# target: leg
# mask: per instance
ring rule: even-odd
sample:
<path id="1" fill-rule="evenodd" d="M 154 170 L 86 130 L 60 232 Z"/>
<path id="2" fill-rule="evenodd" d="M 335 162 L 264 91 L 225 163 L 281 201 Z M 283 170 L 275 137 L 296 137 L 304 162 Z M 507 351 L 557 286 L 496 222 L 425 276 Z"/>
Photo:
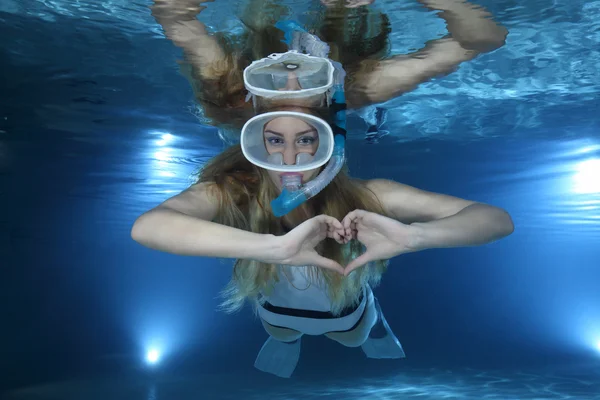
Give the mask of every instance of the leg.
<path id="1" fill-rule="evenodd" d="M 372 328 L 377 321 L 377 314 L 374 301 L 375 301 L 374 297 L 371 291 L 369 290 L 366 306 L 362 318 L 357 327 L 350 331 L 340 332 L 330 332 L 325 334 L 325 336 L 347 347 L 359 347 L 366 341 Z"/>
<path id="2" fill-rule="evenodd" d="M 270 336 L 279 341 L 284 342 L 292 342 L 300 338 L 303 334 L 300 332 L 292 329 L 279 327 L 274 326 L 266 322 L 261 318 L 261 321 L 265 330 Z"/>
<path id="3" fill-rule="evenodd" d="M 350 347 L 356 347 L 361 346 L 363 351 L 368 358 L 404 358 L 405 354 L 400 343 L 387 323 L 377 300 L 370 290 L 364 314 L 361 321 L 357 327 L 351 331 L 343 332 L 331 332 L 324 335 L 329 338 L 336 341 L 345 346 Z"/>

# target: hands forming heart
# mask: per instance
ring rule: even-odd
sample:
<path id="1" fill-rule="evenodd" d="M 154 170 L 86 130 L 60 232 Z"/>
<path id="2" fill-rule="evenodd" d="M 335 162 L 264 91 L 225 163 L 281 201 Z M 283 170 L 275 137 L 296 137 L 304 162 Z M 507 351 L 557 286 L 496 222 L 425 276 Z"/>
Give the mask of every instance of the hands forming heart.
<path id="1" fill-rule="evenodd" d="M 346 215 L 341 222 L 331 216 L 321 215 L 309 219 L 282 237 L 281 255 L 277 261 L 271 259 L 267 261 L 291 265 L 313 265 L 334 270 L 347 276 L 354 270 L 372 261 L 388 259 L 400 254 L 412 251 L 415 235 L 413 228 L 394 219 L 375 213 L 362 210 L 355 210 Z M 341 244 L 347 243 L 352 239 L 358 240 L 366 247 L 366 251 L 344 267 L 335 261 L 321 256 L 316 252 L 315 247 L 327 237 L 332 238 Z"/>
<path id="2" fill-rule="evenodd" d="M 344 269 L 344 273 L 346 276 L 354 270 L 372 261 L 389 259 L 400 254 L 407 253 L 413 251 L 413 245 L 415 237 L 414 229 L 409 225 L 404 224 L 394 219 L 375 213 L 362 210 L 356 210 L 346 215 L 342 222 L 345 230 L 345 243 L 354 238 L 361 242 L 366 248 L 365 252 L 350 262 Z"/>

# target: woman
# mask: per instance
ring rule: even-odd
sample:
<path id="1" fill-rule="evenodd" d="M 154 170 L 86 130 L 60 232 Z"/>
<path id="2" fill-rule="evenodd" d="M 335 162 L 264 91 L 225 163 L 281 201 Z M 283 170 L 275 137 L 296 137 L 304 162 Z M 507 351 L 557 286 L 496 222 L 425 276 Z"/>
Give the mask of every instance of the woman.
<path id="1" fill-rule="evenodd" d="M 492 20 L 491 15 L 485 8 L 476 6 L 462 0 L 416 0 L 426 8 L 438 11 L 447 24 L 448 36 L 427 42 L 425 47 L 413 53 L 388 56 L 390 25 L 386 15 L 370 8 L 371 0 L 321 0 L 326 12 L 305 12 L 316 17 L 303 25 L 328 45 L 330 58 L 341 63 L 347 72 L 346 95 L 348 107 L 354 109 L 387 101 L 414 89 L 418 85 L 435 77 L 453 72 L 460 63 L 473 59 L 479 54 L 495 50 L 504 45 L 507 31 Z M 242 71 L 251 61 L 289 50 L 283 42 L 285 31 L 274 25 L 288 13 L 286 8 L 271 0 L 250 0 L 241 18 L 247 30 L 240 36 L 227 36 L 222 33 L 211 35 L 197 16 L 205 8 L 204 4 L 214 0 L 154 0 L 152 14 L 163 28 L 166 35 L 174 44 L 183 50 L 182 72 L 191 83 L 203 122 L 238 132 L 240 128 L 255 112 L 246 99 L 248 93 L 243 84 Z M 308 8 L 315 6 L 313 2 L 302 6 Z"/>
<path id="2" fill-rule="evenodd" d="M 291 52 L 271 56 L 253 63 L 244 70 L 245 86 L 253 96 L 258 113 L 243 125 L 239 144 L 231 147 L 204 165 L 196 184 L 138 218 L 132 229 L 133 239 L 153 249 L 184 255 L 236 258 L 232 281 L 224 292 L 224 310 L 238 311 L 246 300 L 251 300 L 269 336 L 254 365 L 261 370 L 285 377 L 291 376 L 300 355 L 300 339 L 304 334 L 323 335 L 348 347 L 361 346 L 367 356 L 373 358 L 399 358 L 405 356 L 402 347 L 387 323 L 371 289 L 379 283 L 388 260 L 398 255 L 430 248 L 468 246 L 488 243 L 510 234 L 513 229 L 511 218 L 504 210 L 488 205 L 440 194 L 430 193 L 386 179 L 361 180 L 350 178 L 345 171 L 345 109 L 342 71 L 327 59 Z M 271 109 L 267 112 L 261 112 L 266 103 Z"/>

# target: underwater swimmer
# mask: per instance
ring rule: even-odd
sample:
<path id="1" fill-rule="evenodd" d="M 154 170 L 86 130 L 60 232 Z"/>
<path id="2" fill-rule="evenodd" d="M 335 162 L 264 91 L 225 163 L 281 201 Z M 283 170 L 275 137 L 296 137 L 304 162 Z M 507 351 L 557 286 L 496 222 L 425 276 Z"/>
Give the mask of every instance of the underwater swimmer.
<path id="1" fill-rule="evenodd" d="M 232 312 L 240 309 L 247 300 L 251 303 L 269 336 L 256 358 L 255 368 L 282 377 L 290 377 L 298 364 L 302 335 L 323 335 L 348 347 L 361 347 L 366 356 L 372 358 L 401 358 L 405 356 L 401 344 L 387 322 L 372 290 L 380 281 L 388 260 L 403 254 L 432 248 L 482 245 L 505 237 L 513 231 L 513 223 L 507 211 L 494 206 L 442 194 L 428 192 L 387 179 L 358 180 L 350 177 L 345 170 L 345 134 L 344 71 L 331 60 L 290 51 L 255 61 L 244 70 L 245 87 L 252 95 L 252 104 L 278 104 L 274 111 L 260 113 L 247 121 L 242 128 L 240 144 L 229 148 L 209 161 L 202 169 L 197 182 L 189 188 L 140 216 L 134 224 L 131 233 L 134 240 L 153 249 L 183 255 L 236 259 L 232 279 L 223 292 L 223 309 Z"/>

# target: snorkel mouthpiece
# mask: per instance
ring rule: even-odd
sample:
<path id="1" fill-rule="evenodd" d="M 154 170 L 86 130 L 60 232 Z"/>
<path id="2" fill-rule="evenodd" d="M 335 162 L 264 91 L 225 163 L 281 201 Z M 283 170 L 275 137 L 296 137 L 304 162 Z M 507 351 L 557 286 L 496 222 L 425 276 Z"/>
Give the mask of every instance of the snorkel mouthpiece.
<path id="1" fill-rule="evenodd" d="M 291 191 L 296 191 L 301 188 L 302 182 L 302 175 L 300 174 L 285 174 L 281 176 L 281 180 L 282 188 L 287 189 Z"/>
<path id="2" fill-rule="evenodd" d="M 345 136 L 342 134 L 336 134 L 334 139 L 335 141 L 333 154 L 330 160 L 324 169 L 316 178 L 301 186 L 301 176 L 298 176 L 299 185 L 295 191 L 292 187 L 283 186 L 282 193 L 270 203 L 273 213 L 276 217 L 282 217 L 309 199 L 313 197 L 325 188 L 334 178 L 341 169 L 345 162 Z M 289 178 L 295 177 L 290 174 Z M 285 176 L 282 176 L 282 183 Z"/>

